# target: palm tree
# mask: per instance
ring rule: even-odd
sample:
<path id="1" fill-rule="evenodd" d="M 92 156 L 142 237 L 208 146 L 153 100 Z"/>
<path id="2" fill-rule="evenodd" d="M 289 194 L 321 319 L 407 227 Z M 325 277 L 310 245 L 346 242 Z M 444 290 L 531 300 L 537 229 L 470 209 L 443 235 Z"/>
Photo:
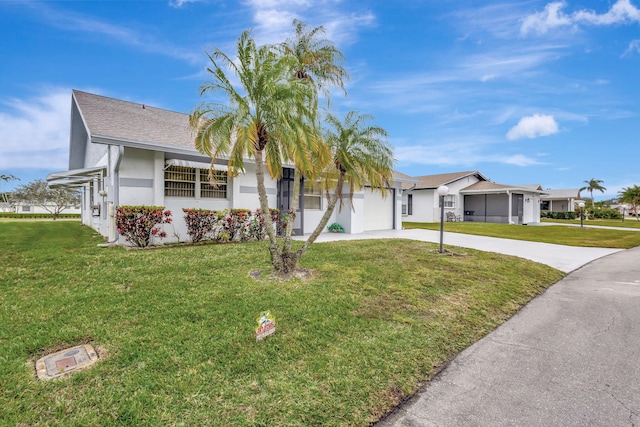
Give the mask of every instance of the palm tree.
<path id="1" fill-rule="evenodd" d="M 273 269 L 275 274 L 289 274 L 290 266 L 278 244 L 271 219 L 264 180 L 265 167 L 272 178 L 281 177 L 283 162 L 291 162 L 303 172 L 312 172 L 314 163 L 314 156 L 326 149 L 320 137 L 316 124 L 315 93 L 312 86 L 302 80 L 290 78 L 290 72 L 294 65 L 291 57 L 281 55 L 271 46 L 257 46 L 249 31 L 244 31 L 237 41 L 237 57 L 235 61 L 218 49 L 208 56 L 213 66 L 207 69 L 213 80 L 205 83 L 200 88 L 201 97 L 214 91 L 226 95 L 230 105 L 204 103 L 197 107 L 190 117 L 191 124 L 196 130 L 195 145 L 197 150 L 213 159 L 222 156 L 228 156 L 229 173 L 233 175 L 244 171 L 244 157 L 255 159 L 257 186 L 261 210 L 264 214 Z M 236 89 L 230 81 L 234 77 L 240 81 L 240 90 Z M 227 76 L 227 68 L 233 76 Z"/>
<path id="2" fill-rule="evenodd" d="M 314 88 L 315 100 L 317 109 L 318 92 L 322 92 L 329 104 L 331 87 L 339 87 L 346 93 L 344 83 L 348 78 L 348 73 L 342 65 L 345 61 L 344 55 L 337 49 L 332 41 L 321 37 L 325 29 L 321 26 L 309 29 L 307 25 L 297 19 L 293 21 L 294 35 L 278 46 L 282 54 L 291 60 L 292 67 L 291 74 L 292 78 L 310 85 Z M 290 260 L 293 269 L 301 256 L 291 256 L 291 237 L 299 199 L 301 174 L 307 179 L 314 180 L 330 161 L 330 154 L 328 150 L 322 150 L 314 155 L 315 162 L 307 166 L 306 172 L 295 167 L 288 223 L 284 236 L 283 251 Z"/>
<path id="3" fill-rule="evenodd" d="M 0 174 L 0 181 L 3 181 L 7 182 L 13 180 L 19 180 L 18 178 L 12 175 Z"/>
<path id="4" fill-rule="evenodd" d="M 345 81 L 349 78 L 348 73 L 342 65 L 345 61 L 344 55 L 336 48 L 332 41 L 319 37 L 325 32 L 324 27 L 320 26 L 309 30 L 306 24 L 295 19 L 293 23 L 295 36 L 286 40 L 280 47 L 283 53 L 295 59 L 293 74 L 295 78 L 311 82 L 315 87 L 317 92 L 322 92 L 327 98 L 328 102 L 330 98 L 330 87 L 339 87 L 346 93 L 344 86 Z"/>
<path id="5" fill-rule="evenodd" d="M 392 150 L 386 141 L 387 133 L 382 127 L 367 124 L 374 117 L 370 115 L 360 115 L 356 111 L 351 111 L 345 116 L 344 121 L 329 113 L 325 120 L 327 126 L 324 133 L 325 140 L 332 152 L 333 163 L 324 178 L 324 185 L 328 200 L 328 207 L 317 227 L 304 244 L 298 251 L 299 257 L 303 254 L 323 230 L 332 214 L 339 200 L 341 210 L 343 206 L 343 190 L 346 182 L 348 186 L 350 203 L 355 193 L 366 185 L 378 189 L 386 196 L 388 189 L 392 180 L 394 159 Z M 329 194 L 333 186 L 333 194 Z"/>
<path id="6" fill-rule="evenodd" d="M 629 187 L 623 188 L 619 195 L 619 201 L 630 204 L 635 215 L 637 220 L 640 220 L 637 210 L 638 206 L 640 206 L 640 186 L 634 185 L 633 187 Z"/>
<path id="7" fill-rule="evenodd" d="M 604 181 L 602 180 L 598 180 L 594 178 L 591 178 L 593 179 L 583 181 L 587 185 L 579 189 L 579 191 L 581 191 L 586 190 L 590 192 L 590 194 L 592 202 L 592 208 L 594 207 L 593 190 L 597 190 L 603 193 L 607 189 L 601 185 Z"/>

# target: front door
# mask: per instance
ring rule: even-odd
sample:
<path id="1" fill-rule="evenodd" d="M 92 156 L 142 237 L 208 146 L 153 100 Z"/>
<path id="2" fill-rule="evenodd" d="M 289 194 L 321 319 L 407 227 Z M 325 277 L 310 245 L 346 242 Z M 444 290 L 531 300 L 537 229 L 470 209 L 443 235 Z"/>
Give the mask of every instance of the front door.
<path id="1" fill-rule="evenodd" d="M 523 220 L 524 196 L 523 194 L 513 194 L 512 202 L 512 215 L 517 215 L 517 224 L 523 224 Z"/>
<path id="2" fill-rule="evenodd" d="M 291 198 L 293 194 L 294 174 L 294 169 L 290 168 L 283 168 L 283 173 L 282 177 L 278 182 L 278 193 L 277 200 L 278 208 L 282 215 L 288 214 L 290 212 L 291 202 Z M 303 231 L 304 209 L 303 210 L 304 192 L 304 183 L 301 178 L 298 206 L 292 232 L 296 235 L 302 235 Z"/>

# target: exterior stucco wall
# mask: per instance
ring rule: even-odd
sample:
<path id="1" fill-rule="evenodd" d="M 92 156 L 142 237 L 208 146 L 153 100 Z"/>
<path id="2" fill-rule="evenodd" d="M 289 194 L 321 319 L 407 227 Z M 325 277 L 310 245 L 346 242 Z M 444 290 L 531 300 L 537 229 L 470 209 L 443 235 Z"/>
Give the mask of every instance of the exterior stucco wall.
<path id="1" fill-rule="evenodd" d="M 119 147 L 113 146 L 109 155 L 107 146 L 103 145 L 91 150 L 93 162 L 106 165 L 109 170 L 103 181 L 96 180 L 86 185 L 83 197 L 83 221 L 107 238 L 113 226 L 112 207 L 130 205 L 163 206 L 172 212 L 172 223 L 162 226 L 167 236 L 162 242 L 185 241 L 189 239 L 182 209 L 189 208 L 216 210 L 239 208 L 254 210 L 259 209 L 259 203 L 255 173 L 255 164 L 246 164 L 245 173 L 229 178 L 227 188 L 227 197 L 223 199 L 209 199 L 170 197 L 164 196 L 164 172 L 166 156 L 163 152 L 124 147 L 122 156 L 117 173 L 117 183 L 113 180 Z M 343 226 L 348 233 L 359 233 L 364 231 L 364 193 L 360 191 L 354 195 L 352 204 L 346 194 L 343 208 L 340 213 L 337 206 L 327 225 L 337 222 Z M 328 203 L 323 195 L 321 209 L 305 209 L 304 214 L 304 234 L 312 233 L 326 210 Z M 266 175 L 265 180 L 269 206 L 277 207 L 277 181 Z M 401 199 L 400 192 L 396 190 L 395 227 L 401 228 Z M 118 191 L 117 206 L 113 194 Z M 124 243 L 124 239 L 120 238 L 118 243 Z"/>
<path id="2" fill-rule="evenodd" d="M 413 202 L 412 215 L 407 215 L 403 216 L 403 220 L 409 222 L 434 222 L 434 203 L 437 203 L 434 198 L 434 190 L 421 189 L 411 191 Z"/>
<path id="3" fill-rule="evenodd" d="M 163 188 L 163 181 L 157 182 L 155 170 L 156 166 L 155 153 L 151 151 L 129 148 L 125 148 L 125 153 L 120 165 L 119 178 L 120 195 L 119 200 L 119 206 L 132 205 L 148 205 L 146 206 L 164 205 L 164 196 L 159 200 L 155 196 L 156 188 Z"/>

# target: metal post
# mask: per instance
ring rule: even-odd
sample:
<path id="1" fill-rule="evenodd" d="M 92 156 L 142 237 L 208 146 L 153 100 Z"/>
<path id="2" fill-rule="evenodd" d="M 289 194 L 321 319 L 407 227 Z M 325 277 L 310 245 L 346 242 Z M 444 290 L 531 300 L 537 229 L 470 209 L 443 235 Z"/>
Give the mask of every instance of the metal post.
<path id="1" fill-rule="evenodd" d="M 440 204 L 441 208 L 440 217 L 440 241 L 439 252 L 443 254 L 443 242 L 444 222 L 444 195 L 443 195 L 441 196 L 440 197 Z"/>

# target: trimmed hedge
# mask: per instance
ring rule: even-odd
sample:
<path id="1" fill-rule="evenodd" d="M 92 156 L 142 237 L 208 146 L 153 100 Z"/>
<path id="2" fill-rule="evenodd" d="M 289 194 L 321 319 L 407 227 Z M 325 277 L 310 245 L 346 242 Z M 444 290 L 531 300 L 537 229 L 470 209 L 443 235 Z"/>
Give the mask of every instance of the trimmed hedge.
<path id="1" fill-rule="evenodd" d="M 588 218 L 603 219 L 622 219 L 622 214 L 618 210 L 609 208 L 599 208 L 585 208 L 587 213 Z"/>
<path id="2" fill-rule="evenodd" d="M 193 209 L 183 208 L 189 236 L 194 243 L 207 240 L 216 242 L 247 241 L 260 241 L 266 237 L 266 226 L 264 218 L 259 210 L 253 212 L 247 209 L 226 209 L 218 211 L 214 211 L 203 209 Z M 279 210 L 271 209 L 271 218 L 280 233 L 286 225 L 285 219 L 280 216 Z"/>
<path id="3" fill-rule="evenodd" d="M 0 212 L 0 218 L 30 219 L 51 219 L 53 214 L 45 213 L 26 213 L 4 212 Z M 82 215 L 78 214 L 60 213 L 62 214 L 58 214 L 58 219 L 80 219 Z"/>
<path id="4" fill-rule="evenodd" d="M 563 211 L 541 211 L 541 218 L 545 218 L 563 220 L 571 220 L 576 219 L 576 213 L 572 211 L 567 212 Z"/>

